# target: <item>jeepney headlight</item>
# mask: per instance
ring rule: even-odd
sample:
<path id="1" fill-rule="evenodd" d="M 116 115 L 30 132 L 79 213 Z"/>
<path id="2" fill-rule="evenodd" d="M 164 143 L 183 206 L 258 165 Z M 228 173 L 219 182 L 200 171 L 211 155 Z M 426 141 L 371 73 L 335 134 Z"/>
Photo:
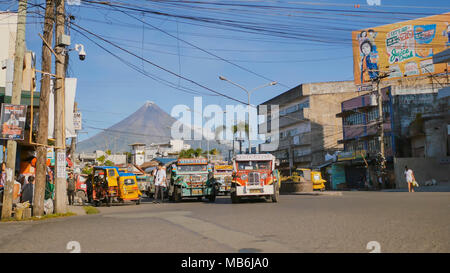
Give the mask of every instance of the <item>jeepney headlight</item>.
<path id="1" fill-rule="evenodd" d="M 242 180 L 247 180 L 248 176 L 246 174 L 242 174 L 241 177 Z"/>
<path id="2" fill-rule="evenodd" d="M 267 178 L 267 174 L 265 173 L 264 172 L 261 176 L 261 178 L 265 180 Z"/>

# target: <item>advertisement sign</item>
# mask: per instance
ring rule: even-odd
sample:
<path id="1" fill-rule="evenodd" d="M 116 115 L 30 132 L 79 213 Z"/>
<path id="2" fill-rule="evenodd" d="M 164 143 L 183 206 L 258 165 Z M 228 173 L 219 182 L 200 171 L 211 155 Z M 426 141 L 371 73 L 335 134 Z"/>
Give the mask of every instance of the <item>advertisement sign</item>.
<path id="1" fill-rule="evenodd" d="M 0 135 L 0 139 L 23 140 L 24 138 L 24 131 L 26 119 L 26 115 L 27 109 L 25 105 L 15 105 L 2 103 L 1 112 L 1 120 Z"/>
<path id="2" fill-rule="evenodd" d="M 352 32 L 352 38 L 354 65 L 354 78 L 356 86 L 361 86 L 371 82 L 378 77 L 380 73 L 387 73 L 389 76 L 383 80 L 395 79 L 403 77 L 423 76 L 427 75 L 445 73 L 448 64 L 433 64 L 432 59 L 434 55 L 450 47 L 450 12 L 445 14 L 437 15 L 419 19 L 401 22 Z"/>

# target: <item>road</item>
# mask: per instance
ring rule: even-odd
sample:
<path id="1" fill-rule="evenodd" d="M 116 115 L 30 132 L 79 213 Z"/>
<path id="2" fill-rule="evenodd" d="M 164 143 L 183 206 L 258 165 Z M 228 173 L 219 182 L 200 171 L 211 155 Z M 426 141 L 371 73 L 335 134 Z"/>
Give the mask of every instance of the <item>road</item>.
<path id="1" fill-rule="evenodd" d="M 69 252 L 66 248 L 69 241 L 78 241 L 82 252 L 270 252 L 369 252 L 366 247 L 371 240 L 379 243 L 381 252 L 450 252 L 450 192 L 424 192 L 412 194 L 405 192 L 344 192 L 342 196 L 322 196 L 282 195 L 279 203 L 260 201 L 232 204 L 228 197 L 219 197 L 215 203 L 199 202 L 195 200 L 175 203 L 152 204 L 148 199 L 138 206 L 133 204 L 100 208 L 101 214 L 77 216 L 41 221 L 14 222 L 0 223 L 0 252 Z"/>

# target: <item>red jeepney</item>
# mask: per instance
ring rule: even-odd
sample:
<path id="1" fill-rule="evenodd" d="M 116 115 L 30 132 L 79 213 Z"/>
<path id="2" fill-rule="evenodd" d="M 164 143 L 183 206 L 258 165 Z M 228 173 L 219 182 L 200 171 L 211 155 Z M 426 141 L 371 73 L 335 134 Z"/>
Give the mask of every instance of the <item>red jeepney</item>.
<path id="1" fill-rule="evenodd" d="M 250 197 L 263 197 L 270 199 L 274 202 L 278 202 L 279 196 L 279 192 L 280 182 L 278 170 L 275 170 L 275 157 L 270 154 L 237 154 L 233 160 L 233 175 L 231 191 L 231 199 L 232 203 L 236 203 L 240 202 L 241 198 Z"/>

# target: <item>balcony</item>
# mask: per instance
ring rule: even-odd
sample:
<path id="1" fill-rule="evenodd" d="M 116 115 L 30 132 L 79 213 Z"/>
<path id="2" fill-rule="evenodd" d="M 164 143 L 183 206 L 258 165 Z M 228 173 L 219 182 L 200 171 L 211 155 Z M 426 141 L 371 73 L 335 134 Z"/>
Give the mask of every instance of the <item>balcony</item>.
<path id="1" fill-rule="evenodd" d="M 310 162 L 312 161 L 312 157 L 310 153 L 309 155 L 298 156 L 294 156 L 294 162 L 297 163 L 306 162 Z"/>

